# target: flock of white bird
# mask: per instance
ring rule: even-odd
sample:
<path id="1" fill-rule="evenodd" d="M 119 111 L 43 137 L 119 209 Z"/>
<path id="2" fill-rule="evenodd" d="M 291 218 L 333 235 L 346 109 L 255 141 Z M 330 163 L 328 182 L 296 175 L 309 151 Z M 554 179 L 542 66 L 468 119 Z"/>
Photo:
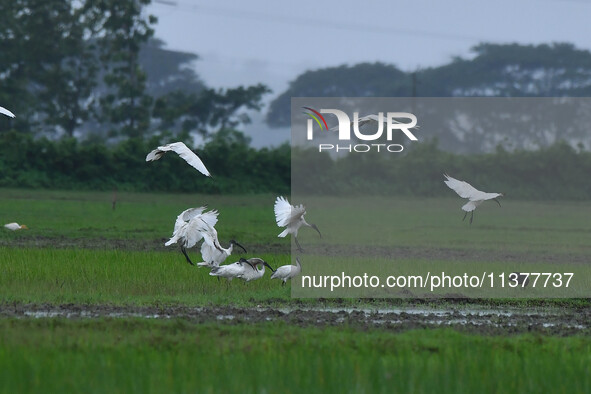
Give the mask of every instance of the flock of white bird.
<path id="1" fill-rule="evenodd" d="M 296 257 L 296 265 L 284 265 L 275 270 L 261 258 L 255 257 L 247 259 L 241 258 L 236 263 L 221 265 L 232 253 L 234 246 L 239 247 L 247 253 L 246 249 L 234 240 L 230 240 L 227 248 L 221 247 L 215 227 L 217 223 L 219 214 L 217 210 L 206 211 L 206 207 L 199 207 L 186 209 L 178 215 L 175 223 L 172 237 L 164 244 L 168 246 L 178 244 L 189 265 L 194 265 L 186 250 L 196 246 L 199 242 L 203 241 L 200 248 L 202 261 L 196 266 L 210 268 L 210 276 L 224 277 L 230 281 L 235 278 L 239 278 L 247 282 L 263 277 L 266 266 L 273 272 L 270 279 L 280 279 L 283 285 L 290 279 L 298 275 L 301 271 L 301 261 Z M 284 197 L 280 196 L 275 200 L 274 209 L 277 226 L 285 228 L 277 237 L 285 237 L 291 233 L 299 252 L 304 252 L 297 238 L 298 231 L 303 225 L 314 229 L 322 236 L 317 226 L 309 223 L 305 220 L 306 208 L 302 205 L 294 206 Z M 462 220 L 466 219 L 467 214 L 471 213 L 470 224 L 472 224 L 475 209 L 485 201 L 492 200 L 500 204 L 498 198 L 503 197 L 503 193 L 486 193 L 478 190 L 465 181 L 460 181 L 444 173 L 446 185 L 453 190 L 462 198 L 469 200 L 461 209 L 466 212 Z M 205 176 L 212 176 L 200 158 L 181 141 L 157 147 L 146 156 L 146 161 L 153 161 L 158 160 L 165 154 L 171 151 L 176 153 L 189 164 Z M 14 222 L 3 225 L 6 229 L 14 231 L 29 228 Z M 358 119 L 363 122 L 377 122 L 381 120 L 375 114 Z M 0 107 L 0 114 L 15 118 L 14 114 L 5 108 Z"/>
<path id="2" fill-rule="evenodd" d="M 283 285 L 290 279 L 298 275 L 301 271 L 300 259 L 296 257 L 296 265 L 284 265 L 275 270 L 265 261 L 258 257 L 246 259 L 242 258 L 231 264 L 222 265 L 232 253 L 235 246 L 240 248 L 246 253 L 248 252 L 242 245 L 233 239 L 229 241 L 229 245 L 226 249 L 221 245 L 215 227 L 218 221 L 219 214 L 217 210 L 209 210 L 205 207 L 188 208 L 179 214 L 176 219 L 172 236 L 164 246 L 178 245 L 189 264 L 195 265 L 186 251 L 202 242 L 200 249 L 202 262 L 198 262 L 196 266 L 209 268 L 211 276 L 226 278 L 230 281 L 236 277 L 247 282 L 264 277 L 266 266 L 272 271 L 271 279 L 280 279 Z M 292 206 L 287 199 L 281 196 L 276 199 L 274 209 L 277 225 L 285 228 L 277 237 L 285 237 L 292 233 L 299 251 L 303 251 L 297 239 L 298 230 L 303 226 L 314 228 L 322 236 L 316 225 L 308 223 L 304 218 L 306 211 L 304 205 Z M 161 146 L 148 153 L 145 161 L 154 161 L 159 159 L 167 152 L 172 151 L 176 153 L 190 165 L 206 176 L 211 176 L 201 159 L 182 142 L 177 142 Z"/>

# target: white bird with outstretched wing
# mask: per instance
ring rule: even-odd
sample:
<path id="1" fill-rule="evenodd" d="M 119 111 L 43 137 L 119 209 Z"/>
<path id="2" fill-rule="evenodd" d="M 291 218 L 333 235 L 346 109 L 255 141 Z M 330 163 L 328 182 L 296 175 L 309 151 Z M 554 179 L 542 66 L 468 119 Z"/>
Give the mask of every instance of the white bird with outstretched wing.
<path id="1" fill-rule="evenodd" d="M 166 152 L 173 151 L 176 153 L 190 165 L 206 176 L 211 176 L 209 172 L 200 158 L 182 142 L 176 142 L 161 146 L 160 146 L 149 153 L 146 157 L 146 161 L 152 161 L 159 160 Z"/>
<path id="2" fill-rule="evenodd" d="M 15 116 L 12 112 L 5 108 L 4 107 L 0 107 L 0 114 L 3 114 L 9 117 L 14 118 L 15 118 Z"/>
<path id="3" fill-rule="evenodd" d="M 204 238 L 200 229 L 205 226 L 214 226 L 217 222 L 219 213 L 215 210 L 204 212 L 207 207 L 200 207 L 198 208 L 189 208 L 178 215 L 175 224 L 172 237 L 165 243 L 165 246 L 169 246 L 175 244 L 179 244 L 182 252 L 190 265 L 194 265 L 188 256 L 185 249 L 193 247 Z"/>
<path id="4" fill-rule="evenodd" d="M 230 246 L 227 248 L 223 248 L 219 242 L 216 229 L 210 223 L 202 222 L 196 229 L 203 238 L 203 242 L 201 246 L 201 253 L 203 261 L 198 263 L 197 266 L 202 267 L 216 267 L 226 260 L 232 253 L 234 246 L 235 245 L 243 249 L 245 253 L 247 252 L 245 248 L 235 240 L 230 240 Z"/>
<path id="5" fill-rule="evenodd" d="M 469 200 L 461 209 L 466 212 L 463 219 L 465 220 L 467 213 L 471 212 L 470 224 L 472 223 L 475 209 L 486 200 L 493 200 L 501 206 L 498 197 L 503 197 L 503 193 L 489 193 L 478 190 L 468 183 L 467 182 L 458 180 L 444 173 L 445 178 L 444 182 L 448 187 L 456 192 L 461 198 L 465 198 Z"/>
<path id="6" fill-rule="evenodd" d="M 299 228 L 303 225 L 313 228 L 319 233 L 320 237 L 323 237 L 315 224 L 307 223 L 304 217 L 306 210 L 303 205 L 294 206 L 290 204 L 286 198 L 282 196 L 276 198 L 274 206 L 276 222 L 279 227 L 286 227 L 278 236 L 283 238 L 290 234 L 294 235 L 294 240 L 299 250 L 302 251 L 302 249 L 297 238 Z"/>

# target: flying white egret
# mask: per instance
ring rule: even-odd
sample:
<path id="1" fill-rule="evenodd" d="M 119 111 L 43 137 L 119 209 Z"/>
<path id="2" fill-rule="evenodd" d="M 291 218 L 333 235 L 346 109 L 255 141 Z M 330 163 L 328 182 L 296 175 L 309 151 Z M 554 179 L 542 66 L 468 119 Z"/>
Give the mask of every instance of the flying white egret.
<path id="1" fill-rule="evenodd" d="M 209 274 L 211 276 L 222 277 L 226 278 L 230 281 L 235 278 L 241 277 L 246 271 L 255 271 L 255 267 L 248 262 L 248 261 L 242 258 L 237 262 L 230 264 L 212 267 L 212 268 Z"/>
<path id="2" fill-rule="evenodd" d="M 203 238 L 203 243 L 201 247 L 201 254 L 204 261 L 196 264 L 200 267 L 207 267 L 212 268 L 218 266 L 225 261 L 228 256 L 232 254 L 234 245 L 235 245 L 243 249 L 246 254 L 247 251 L 243 246 L 234 240 L 230 240 L 230 245 L 227 249 L 222 247 L 219 242 L 216 229 L 209 223 L 204 222 L 195 228 L 197 229 Z"/>
<path id="3" fill-rule="evenodd" d="M 12 112 L 5 108 L 1 107 L 0 108 L 0 113 L 12 118 L 15 118 L 15 116 Z"/>
<path id="4" fill-rule="evenodd" d="M 493 200 L 501 206 L 498 197 L 503 197 L 503 193 L 487 193 L 478 190 L 466 182 L 455 179 L 444 173 L 446 180 L 444 181 L 446 185 L 457 193 L 461 197 L 469 200 L 461 209 L 466 212 L 463 219 L 464 221 L 469 211 L 471 213 L 470 224 L 472 223 L 475 209 L 486 200 Z"/>
<path id="5" fill-rule="evenodd" d="M 19 225 L 18 223 L 14 222 L 13 223 L 9 223 L 4 225 L 5 228 L 9 230 L 15 231 L 23 229 L 27 229 L 29 228 L 25 225 Z"/>
<path id="6" fill-rule="evenodd" d="M 296 257 L 296 265 L 285 265 L 280 267 L 276 269 L 274 273 L 272 274 L 271 279 L 282 279 L 282 286 L 285 286 L 287 280 L 295 277 L 301 273 L 301 265 L 300 261 L 298 257 Z"/>
<path id="7" fill-rule="evenodd" d="M 200 207 L 196 208 L 189 208 L 178 215 L 175 224 L 172 237 L 165 244 L 166 247 L 174 244 L 179 244 L 182 252 L 189 264 L 194 265 L 187 254 L 186 249 L 195 246 L 203 237 L 200 228 L 208 226 L 214 226 L 217 222 L 218 212 L 215 210 L 204 212 L 207 207 Z"/>
<path id="8" fill-rule="evenodd" d="M 366 116 L 358 118 L 357 124 L 359 129 L 369 124 L 373 124 L 377 127 L 381 123 L 387 123 L 387 116 L 382 114 L 382 118 L 377 114 L 371 114 Z M 329 129 L 329 131 L 339 131 L 339 124 Z M 354 128 L 354 122 L 351 122 L 349 127 Z M 393 120 L 394 123 L 403 123 L 394 119 Z M 415 126 L 412 128 L 419 128 L 419 126 Z"/>
<path id="9" fill-rule="evenodd" d="M 300 204 L 299 206 L 292 206 L 287 199 L 282 196 L 277 198 L 274 205 L 274 209 L 277 225 L 280 227 L 286 227 L 284 231 L 279 234 L 278 237 L 285 237 L 289 234 L 293 234 L 296 245 L 299 251 L 303 251 L 297 239 L 298 232 L 299 228 L 303 225 L 310 227 L 316 230 L 322 239 L 322 236 L 319 230 L 315 224 L 307 223 L 304 217 L 306 210 L 304 206 Z"/>
<path id="10" fill-rule="evenodd" d="M 159 160 L 166 152 L 173 151 L 176 153 L 190 165 L 206 176 L 210 176 L 210 174 L 200 158 L 182 142 L 176 142 L 161 146 L 160 146 L 149 153 L 146 157 L 146 161 L 152 161 Z"/>

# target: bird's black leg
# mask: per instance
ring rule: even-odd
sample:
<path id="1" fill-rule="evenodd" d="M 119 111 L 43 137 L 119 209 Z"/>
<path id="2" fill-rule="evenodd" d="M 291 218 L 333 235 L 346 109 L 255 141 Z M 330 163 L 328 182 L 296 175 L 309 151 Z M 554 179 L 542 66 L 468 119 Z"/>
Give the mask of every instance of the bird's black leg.
<path id="1" fill-rule="evenodd" d="M 474 213 L 474 211 L 472 211 L 470 221 L 470 226 L 472 224 Z"/>
<path id="2" fill-rule="evenodd" d="M 466 211 L 464 216 L 462 220 L 463 221 L 464 221 L 468 213 L 467 211 Z"/>
<path id="3" fill-rule="evenodd" d="M 181 250 L 184 255 L 185 256 L 187 261 L 189 264 L 194 266 L 195 265 L 190 259 L 188 255 L 184 246 L 181 246 Z"/>
<path id="4" fill-rule="evenodd" d="M 303 250 L 297 239 L 297 237 L 294 237 L 295 243 L 299 252 L 303 253 Z"/>
<path id="5" fill-rule="evenodd" d="M 286 282 L 284 281 L 282 281 L 282 287 L 284 287 Z"/>

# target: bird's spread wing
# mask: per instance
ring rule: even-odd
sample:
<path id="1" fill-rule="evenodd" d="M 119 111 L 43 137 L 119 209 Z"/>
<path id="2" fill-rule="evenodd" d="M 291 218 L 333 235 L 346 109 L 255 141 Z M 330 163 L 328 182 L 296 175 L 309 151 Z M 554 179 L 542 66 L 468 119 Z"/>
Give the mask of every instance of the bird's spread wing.
<path id="1" fill-rule="evenodd" d="M 277 198 L 274 207 L 277 225 L 280 227 L 284 227 L 290 224 L 299 220 L 306 212 L 304 205 L 293 206 L 282 196 Z"/>
<path id="2" fill-rule="evenodd" d="M 190 165 L 206 176 L 210 176 L 209 172 L 200 158 L 182 142 L 176 142 L 162 146 L 161 146 L 149 153 L 146 157 L 146 161 L 158 160 L 165 152 L 172 151 L 176 153 Z"/>
<path id="3" fill-rule="evenodd" d="M 213 211 L 206 212 L 200 215 L 200 219 L 204 222 L 209 226 L 213 228 L 217 223 L 219 214 L 217 210 L 213 210 Z M 215 229 L 212 230 L 215 231 Z"/>
<path id="4" fill-rule="evenodd" d="M 180 228 L 192 219 L 197 216 L 201 214 L 207 207 L 200 207 L 198 208 L 190 208 L 184 211 L 178 215 L 174 225 L 173 235 L 178 232 Z"/>
<path id="5" fill-rule="evenodd" d="M 1 107 L 0 108 L 0 113 L 10 117 L 12 118 L 16 117 L 15 116 L 12 112 L 5 108 Z"/>
<path id="6" fill-rule="evenodd" d="M 448 187 L 456 192 L 460 197 L 465 198 L 472 200 L 479 197 L 480 195 L 484 193 L 476 189 L 465 181 L 461 181 L 451 177 L 445 173 L 444 175 L 446 178 L 445 183 Z"/>

